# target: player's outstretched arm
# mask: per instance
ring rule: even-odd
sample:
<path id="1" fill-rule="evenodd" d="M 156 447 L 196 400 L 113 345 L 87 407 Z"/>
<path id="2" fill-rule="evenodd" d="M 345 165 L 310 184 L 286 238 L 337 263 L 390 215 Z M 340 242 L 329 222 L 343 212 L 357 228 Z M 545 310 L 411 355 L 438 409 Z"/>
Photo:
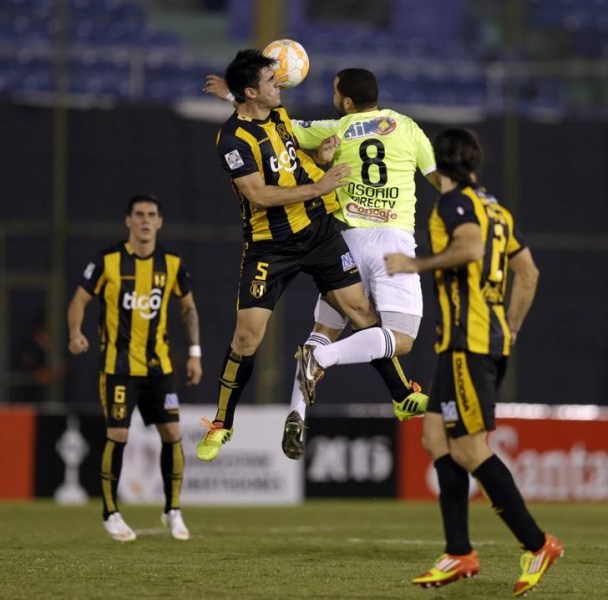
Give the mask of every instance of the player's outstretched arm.
<path id="1" fill-rule="evenodd" d="M 328 194 L 337 188 L 347 184 L 346 178 L 351 174 L 351 168 L 345 164 L 339 164 L 330 168 L 320 180 L 313 183 L 288 187 L 284 186 L 266 185 L 260 171 L 235 179 L 234 183 L 242 194 L 257 208 L 268 208 L 278 206 L 284 206 L 305 201 Z"/>

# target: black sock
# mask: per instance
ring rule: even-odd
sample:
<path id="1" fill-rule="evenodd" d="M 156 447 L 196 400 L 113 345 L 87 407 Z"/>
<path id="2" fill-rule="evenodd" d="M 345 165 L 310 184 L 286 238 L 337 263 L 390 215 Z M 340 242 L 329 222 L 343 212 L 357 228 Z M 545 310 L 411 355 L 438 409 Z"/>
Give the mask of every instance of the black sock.
<path id="1" fill-rule="evenodd" d="M 123 454 L 126 443 L 117 442 L 107 438 L 102 454 L 101 469 L 101 477 L 103 512 L 103 519 L 106 520 L 110 514 L 118 511 L 117 502 L 117 489 L 122 468 Z"/>
<path id="2" fill-rule="evenodd" d="M 399 402 L 406 398 L 412 391 L 408 381 L 397 357 L 390 359 L 375 359 L 369 363 L 379 374 L 387 387 L 393 399 Z"/>
<path id="3" fill-rule="evenodd" d="M 465 555 L 471 553 L 472 549 L 469 537 L 468 525 L 469 487 L 469 473 L 453 460 L 449 453 L 434 461 L 434 465 L 439 479 L 440 493 L 439 498 L 446 542 L 445 553 L 459 555 Z"/>
<path id="4" fill-rule="evenodd" d="M 184 455 L 181 440 L 176 442 L 162 442 L 160 461 L 165 497 L 165 503 L 164 512 L 167 513 L 172 509 L 179 509 L 180 505 L 180 493 L 183 481 L 184 463 Z"/>
<path id="5" fill-rule="evenodd" d="M 215 420 L 223 422 L 224 428 L 231 429 L 233 425 L 234 415 L 235 410 L 242 392 L 251 377 L 253 370 L 255 358 L 255 354 L 250 356 L 242 356 L 234 352 L 229 348 L 224 359 L 219 382 L 219 390 L 218 407 Z"/>
<path id="6" fill-rule="evenodd" d="M 500 517 L 526 550 L 537 551 L 544 545 L 545 541 L 544 533 L 538 526 L 529 512 L 509 470 L 497 455 L 492 455 L 477 468 L 472 474 L 479 482 L 490 501 L 494 510 Z"/>

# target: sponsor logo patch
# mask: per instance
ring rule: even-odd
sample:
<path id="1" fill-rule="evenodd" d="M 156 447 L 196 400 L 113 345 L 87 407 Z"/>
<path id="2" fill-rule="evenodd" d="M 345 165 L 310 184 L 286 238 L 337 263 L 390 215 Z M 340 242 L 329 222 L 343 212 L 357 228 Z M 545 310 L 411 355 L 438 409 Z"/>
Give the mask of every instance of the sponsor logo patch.
<path id="1" fill-rule="evenodd" d="M 454 422 L 458 421 L 458 413 L 455 401 L 448 402 L 441 402 L 441 409 L 444 422 Z"/>
<path id="2" fill-rule="evenodd" d="M 245 164 L 239 152 L 236 149 L 226 154 L 225 155 L 225 159 L 230 169 L 234 170 L 241 167 Z"/>
<path id="3" fill-rule="evenodd" d="M 88 280 L 92 277 L 95 268 L 95 264 L 91 262 L 86 267 L 83 274 L 84 278 Z"/>
<path id="4" fill-rule="evenodd" d="M 164 408 L 166 410 L 174 410 L 179 408 L 179 402 L 178 397 L 176 393 L 169 393 L 165 395 Z"/>
<path id="5" fill-rule="evenodd" d="M 347 140 L 355 139 L 375 135 L 387 135 L 396 129 L 397 124 L 395 120 L 390 117 L 385 117 L 384 116 L 364 121 L 357 121 L 351 124 L 344 134 L 344 139 Z"/>
<path id="6" fill-rule="evenodd" d="M 341 257 L 342 267 L 344 272 L 349 271 L 354 268 L 356 268 L 356 265 L 349 251 L 347 253 L 342 255 Z"/>

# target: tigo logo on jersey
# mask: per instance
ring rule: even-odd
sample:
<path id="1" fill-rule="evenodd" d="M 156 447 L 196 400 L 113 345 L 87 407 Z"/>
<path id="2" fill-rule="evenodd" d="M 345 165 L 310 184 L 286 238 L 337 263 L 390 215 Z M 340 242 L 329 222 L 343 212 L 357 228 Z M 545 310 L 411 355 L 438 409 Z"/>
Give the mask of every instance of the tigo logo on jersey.
<path id="1" fill-rule="evenodd" d="M 289 172 L 293 172 L 297 167 L 297 155 L 296 150 L 292 142 L 288 141 L 285 146 L 286 150 L 282 152 L 276 157 L 270 157 L 270 166 L 273 172 L 278 173 L 282 169 Z"/>
<path id="2" fill-rule="evenodd" d="M 237 149 L 225 154 L 225 159 L 230 169 L 234 170 L 240 167 L 244 166 L 244 162 Z"/>
<path id="3" fill-rule="evenodd" d="M 144 295 L 138 295 L 136 291 L 125 293 L 123 297 L 122 307 L 126 310 L 138 310 L 141 317 L 147 320 L 150 320 L 157 316 L 157 315 L 162 303 L 162 291 L 156 288 L 152 288 L 150 296 Z"/>
<path id="4" fill-rule="evenodd" d="M 342 255 L 341 258 L 343 271 L 349 271 L 352 269 L 356 269 L 356 265 L 350 253 L 350 252 L 347 253 Z"/>
<path id="5" fill-rule="evenodd" d="M 175 410 L 179 408 L 179 402 L 178 397 L 176 393 L 170 393 L 165 395 L 164 408 L 166 410 Z"/>

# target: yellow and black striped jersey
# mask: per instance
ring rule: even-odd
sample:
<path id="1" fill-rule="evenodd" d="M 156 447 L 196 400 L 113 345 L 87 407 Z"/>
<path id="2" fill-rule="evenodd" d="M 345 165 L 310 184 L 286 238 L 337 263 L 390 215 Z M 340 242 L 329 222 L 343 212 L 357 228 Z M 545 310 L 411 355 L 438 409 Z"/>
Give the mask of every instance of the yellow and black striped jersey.
<path id="1" fill-rule="evenodd" d="M 337 210 L 339 206 L 334 192 L 300 203 L 264 209 L 254 207 L 244 195 L 240 193 L 233 180 L 257 172 L 261 173 L 266 184 L 289 187 L 316 182 L 323 177 L 324 171 L 316 165 L 310 156 L 301 150 L 293 131 L 290 119 L 283 107 L 272 109 L 267 120 L 255 120 L 242 116 L 235 112 L 224 125 L 218 134 L 217 147 L 222 165 L 233 181 L 233 187 L 240 201 L 244 235 L 245 241 L 284 240 L 309 226 L 314 219 Z"/>
<path id="2" fill-rule="evenodd" d="M 189 275 L 184 268 L 180 256 L 157 245 L 151 256 L 143 258 L 137 256 L 128 242 L 123 242 L 113 247 L 101 251 L 93 262 L 88 263 L 79 285 L 90 294 L 99 297 L 101 305 L 99 328 L 101 344 L 101 371 L 110 374 L 137 376 L 152 376 L 172 373 L 167 328 L 167 308 L 171 294 L 181 297 L 191 292 Z"/>
<path id="3" fill-rule="evenodd" d="M 466 223 L 477 223 L 480 227 L 485 250 L 483 258 L 458 268 L 436 270 L 434 274 L 435 288 L 439 303 L 441 318 L 438 330 L 439 336 L 435 348 L 438 353 L 448 349 L 467 350 L 481 354 L 508 355 L 510 351 L 511 334 L 506 319 L 504 306 L 509 258 L 526 247 L 520 232 L 516 230 L 511 213 L 483 190 L 469 186 L 459 186 L 454 190 L 440 196 L 432 211 L 429 222 L 430 243 L 433 254 L 441 253 L 449 244 L 454 230 L 460 225 Z"/>

